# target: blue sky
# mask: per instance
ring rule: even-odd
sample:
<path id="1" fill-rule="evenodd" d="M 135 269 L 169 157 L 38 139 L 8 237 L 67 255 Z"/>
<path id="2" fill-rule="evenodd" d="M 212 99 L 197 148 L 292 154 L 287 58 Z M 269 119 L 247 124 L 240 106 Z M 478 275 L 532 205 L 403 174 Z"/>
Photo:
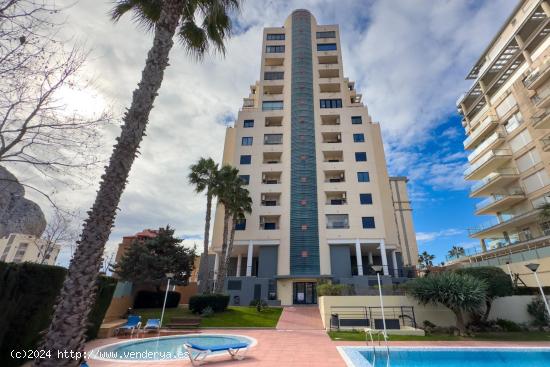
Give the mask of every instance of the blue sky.
<path id="1" fill-rule="evenodd" d="M 379 0 L 375 1 L 351 0 L 254 1 L 247 0 L 236 20 L 236 32 L 228 43 L 226 57 L 209 56 L 201 64 L 189 58 L 183 49 L 176 47 L 171 54 L 171 62 L 151 116 L 147 136 L 141 148 L 141 155 L 133 167 L 108 246 L 112 252 L 123 235 L 169 224 L 190 244 L 201 242 L 205 201 L 201 195 L 196 195 L 186 182 L 188 167 L 201 156 L 210 156 L 220 161 L 226 124 L 236 115 L 249 88 L 259 77 L 262 27 L 280 26 L 293 9 L 308 8 L 321 24 L 340 24 L 345 77 L 354 80 L 373 119 L 381 124 L 390 174 L 408 176 L 419 248 L 437 254 L 439 262 L 452 245 L 472 246 L 477 242 L 468 238 L 466 229 L 490 218 L 476 218 L 473 214 L 475 200 L 468 199 L 468 185 L 462 178 L 467 156 L 462 147 L 464 134 L 455 105 L 456 98 L 470 85 L 464 77 L 516 5 L 518 0 Z M 89 107 L 112 109 L 116 118 L 121 116 L 139 79 L 147 51 L 151 44 L 151 35 L 138 30 L 129 17 L 113 25 L 107 15 L 112 2 L 80 0 L 62 14 L 66 22 L 64 33 L 69 40 L 86 44 L 90 49 L 90 56 L 82 77 L 93 78 L 94 84 L 86 96 L 71 102 L 74 108 Z M 61 205 L 84 213 L 93 201 L 101 169 L 87 171 L 89 178 L 77 188 L 56 187 L 56 197 Z M 117 125 L 104 130 L 101 157 L 106 159 L 119 131 Z M 51 191 L 51 181 L 38 177 L 25 177 L 30 183 Z M 36 194 L 28 193 L 30 197 L 40 203 L 48 214 L 48 203 Z M 60 0 L 60 4 L 73 4 L 73 0 Z M 69 258 L 64 252 L 62 262 Z"/>

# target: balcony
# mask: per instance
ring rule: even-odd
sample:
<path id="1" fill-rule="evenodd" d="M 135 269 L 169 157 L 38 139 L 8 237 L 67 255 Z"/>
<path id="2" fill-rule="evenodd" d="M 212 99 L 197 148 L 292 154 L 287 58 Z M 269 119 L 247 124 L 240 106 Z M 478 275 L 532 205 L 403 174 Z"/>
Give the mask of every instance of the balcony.
<path id="1" fill-rule="evenodd" d="M 283 134 L 264 134 L 264 145 L 279 145 L 283 143 Z"/>
<path id="2" fill-rule="evenodd" d="M 514 168 L 509 168 L 507 169 L 501 169 L 495 172 L 491 173 L 482 180 L 473 185 L 470 192 L 470 197 L 478 197 L 490 195 L 491 193 L 499 191 L 502 188 L 517 180 L 519 177 L 519 172 Z"/>
<path id="3" fill-rule="evenodd" d="M 325 178 L 324 182 L 327 183 L 338 183 L 345 182 L 345 175 L 343 170 L 334 170 L 332 171 L 325 171 Z"/>
<path id="4" fill-rule="evenodd" d="M 333 163 L 339 162 L 343 162 L 344 160 L 342 151 L 323 151 L 324 162 Z"/>
<path id="5" fill-rule="evenodd" d="M 496 116 L 492 115 L 488 115 L 464 141 L 463 144 L 465 149 L 471 149 L 483 138 L 490 134 L 495 127 L 498 126 L 498 120 Z"/>
<path id="6" fill-rule="evenodd" d="M 263 163 L 266 164 L 277 164 L 281 163 L 282 152 L 264 152 L 263 155 Z"/>
<path id="7" fill-rule="evenodd" d="M 510 194 L 498 194 L 492 195 L 486 199 L 476 204 L 476 215 L 489 214 L 495 213 L 499 212 L 504 211 L 509 208 L 513 205 L 525 199 L 525 196 L 522 190 L 516 187 Z"/>
<path id="8" fill-rule="evenodd" d="M 540 139 L 540 140 L 542 144 L 543 151 L 548 152 L 550 151 L 550 136 L 546 136 Z"/>
<path id="9" fill-rule="evenodd" d="M 262 193 L 261 196 L 261 205 L 264 206 L 280 206 L 280 201 L 281 193 Z"/>
<path id="10" fill-rule="evenodd" d="M 279 225 L 279 220 L 280 216 L 260 216 L 260 230 L 277 230 L 280 228 Z"/>
<path id="11" fill-rule="evenodd" d="M 546 108 L 550 107 L 550 86 L 547 86 L 545 89 L 538 91 L 535 95 L 531 97 L 531 99 L 536 108 Z"/>
<path id="12" fill-rule="evenodd" d="M 466 180 L 478 180 L 486 176 L 490 173 L 496 170 L 506 163 L 510 161 L 512 154 L 510 150 L 506 149 L 500 150 L 491 150 L 486 153 L 473 164 L 464 171 L 464 175 Z"/>
<path id="13" fill-rule="evenodd" d="M 327 214 L 326 217 L 326 228 L 329 229 L 348 229 L 349 227 L 349 219 L 347 214 Z"/>
<path id="14" fill-rule="evenodd" d="M 535 129 L 550 129 L 550 110 L 546 109 L 541 111 L 535 115 L 531 117 L 532 124 Z"/>
<path id="15" fill-rule="evenodd" d="M 471 154 L 469 154 L 468 159 L 469 163 L 474 161 L 481 156 L 482 153 L 489 149 L 495 148 L 502 143 L 505 139 L 505 134 L 502 130 L 498 130 L 486 139 L 473 150 Z"/>
<path id="16" fill-rule="evenodd" d="M 326 192 L 326 199 L 325 204 L 328 205 L 346 205 L 347 203 L 346 192 L 342 191 L 337 191 L 339 192 Z"/>
<path id="17" fill-rule="evenodd" d="M 321 124 L 324 125 L 332 126 L 336 126 L 340 125 L 340 116 L 338 115 L 321 115 Z"/>
<path id="18" fill-rule="evenodd" d="M 280 96 L 283 92 L 283 85 L 270 85 L 266 83 L 263 87 L 263 91 L 265 96 L 271 97 L 275 97 L 280 98 Z"/>
<path id="19" fill-rule="evenodd" d="M 336 143 L 340 143 L 342 142 L 341 138 L 341 134 L 337 132 L 325 132 L 327 133 L 322 133 L 322 142 L 325 143 L 333 144 Z"/>
<path id="20" fill-rule="evenodd" d="M 544 84 L 550 75 L 550 60 L 546 60 L 544 63 L 532 71 L 523 81 L 524 86 L 528 89 L 533 90 L 537 89 Z"/>
<path id="21" fill-rule="evenodd" d="M 262 173 L 262 184 L 266 184 L 271 185 L 280 184 L 281 182 L 281 172 L 266 172 Z"/>
<path id="22" fill-rule="evenodd" d="M 339 78 L 339 75 L 340 77 L 338 65 L 328 64 L 324 65 L 320 65 L 319 72 L 319 78 Z"/>
<path id="23" fill-rule="evenodd" d="M 513 215 L 503 215 L 501 219 L 496 217 L 490 221 L 480 225 L 475 228 L 469 228 L 468 231 L 471 238 L 485 238 L 497 236 L 502 236 L 502 231 L 513 231 L 517 228 L 532 223 L 538 219 L 540 215 L 540 209 L 532 209 Z"/>
<path id="24" fill-rule="evenodd" d="M 265 118 L 265 126 L 268 127 L 277 127 L 282 126 L 283 117 L 281 116 L 270 116 Z"/>

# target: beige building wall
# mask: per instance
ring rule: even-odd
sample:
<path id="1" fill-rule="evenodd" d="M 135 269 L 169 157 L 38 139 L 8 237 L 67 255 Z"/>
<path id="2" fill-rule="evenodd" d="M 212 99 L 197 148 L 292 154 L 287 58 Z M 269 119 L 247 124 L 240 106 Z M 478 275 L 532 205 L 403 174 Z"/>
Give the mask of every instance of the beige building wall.
<path id="1" fill-rule="evenodd" d="M 318 222 L 320 276 L 332 275 L 330 245 L 350 245 L 355 255 L 355 243 L 360 241 L 360 248 L 364 257 L 368 253 L 380 253 L 380 244 L 388 250 L 387 263 L 393 262 L 392 251 L 400 255 L 405 253 L 404 245 L 409 244 L 403 259 L 405 265 L 416 265 L 417 251 L 411 213 L 404 179 L 396 180 L 402 203 L 395 199 L 390 184 L 379 123 L 372 120 L 353 82 L 344 77 L 339 30 L 337 25 L 318 25 L 312 15 L 311 30 L 313 85 L 313 108 L 315 124 L 315 140 Z M 248 190 L 253 201 L 252 213 L 246 216 L 246 229 L 236 231 L 233 257 L 240 257 L 244 263 L 250 250 L 256 257 L 260 246 L 278 246 L 277 276 L 291 277 L 290 263 L 291 173 L 292 125 L 300 122 L 291 120 L 292 36 L 292 16 L 288 16 L 283 27 L 264 28 L 260 80 L 250 87 L 250 94 L 244 101 L 234 126 L 227 129 L 222 163 L 237 167 L 241 175 L 249 176 Z M 222 246 L 223 208 L 218 205 L 214 220 L 211 250 L 219 255 Z M 327 215 L 348 214 L 348 228 L 327 229 Z M 291 303 L 292 281 L 279 279 L 278 284 L 278 297 Z M 321 99 L 342 99 L 342 108 L 321 108 Z M 262 230 L 262 217 L 277 219 L 277 230 Z M 265 134 L 282 134 L 281 144 L 264 144 Z M 262 108 L 264 102 L 283 101 L 283 109 L 267 110 Z M 374 217 L 375 228 L 363 229 L 361 217 Z M 283 80 L 265 80 L 265 72 L 283 72 Z M 317 51 L 316 44 L 336 44 L 336 51 Z M 362 205 L 359 200 L 360 193 L 372 194 L 372 204 Z M 369 172 L 370 182 L 358 183 L 357 172 Z M 277 53 L 266 52 L 268 46 L 285 46 L 284 52 Z M 335 32 L 335 37 L 317 39 L 317 32 Z M 366 152 L 367 161 L 356 162 L 355 152 Z M 267 40 L 268 34 L 284 34 L 284 40 Z M 241 155 L 251 155 L 251 164 L 240 164 Z M 272 198 L 278 202 L 273 206 L 262 205 L 263 200 Z M 354 142 L 354 134 L 364 134 L 365 142 Z M 244 120 L 254 120 L 254 128 L 244 128 Z M 336 197 L 343 200 L 344 205 L 330 205 Z M 344 182 L 329 182 L 331 178 L 344 176 Z M 243 138 L 252 138 L 252 145 L 242 145 Z M 362 124 L 352 124 L 352 117 L 362 119 Z M 266 184 L 265 179 L 278 182 Z M 396 214 L 399 210 L 399 222 L 396 222 Z"/>
<path id="2" fill-rule="evenodd" d="M 550 70 L 550 39 L 547 31 L 550 8 L 547 0 L 526 0 L 519 3 L 514 11 L 466 77 L 473 80 L 472 86 L 457 102 L 458 110 L 464 117 L 462 123 L 467 136 L 464 145 L 469 152 L 469 165 L 464 175 L 467 180 L 474 181 L 470 194 L 471 198 L 484 199 L 477 203 L 475 214 L 487 217 L 487 223 L 471 229 L 470 236 L 480 240 L 479 254 L 471 258 L 458 259 L 458 262 L 476 262 L 486 258 L 509 256 L 511 262 L 518 262 L 520 257 L 507 255 L 499 248 L 511 246 L 510 252 L 528 251 L 535 246 L 550 244 L 550 220 L 541 218 L 539 207 L 550 202 Z"/>
<path id="3" fill-rule="evenodd" d="M 32 262 L 39 263 L 43 261 L 44 264 L 50 265 L 54 265 L 60 250 L 60 245 L 54 245 L 49 254 L 46 254 L 48 246 L 44 240 L 31 235 L 12 233 L 0 239 L 0 261 L 5 262 L 12 262 L 16 263 L 27 262 Z"/>

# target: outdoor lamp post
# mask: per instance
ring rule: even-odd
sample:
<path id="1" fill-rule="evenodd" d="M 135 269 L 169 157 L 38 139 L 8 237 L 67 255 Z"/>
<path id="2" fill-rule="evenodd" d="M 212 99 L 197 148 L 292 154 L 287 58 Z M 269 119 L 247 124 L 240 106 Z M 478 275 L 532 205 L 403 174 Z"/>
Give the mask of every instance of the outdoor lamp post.
<path id="1" fill-rule="evenodd" d="M 173 273 L 166 273 L 167 280 L 167 284 L 166 288 L 164 301 L 161 316 L 160 323 L 160 327 L 162 327 L 163 319 L 164 314 L 166 305 L 167 297 L 170 285 L 170 281 L 172 277 L 173 278 L 175 274 Z"/>
<path id="2" fill-rule="evenodd" d="M 537 274 L 537 270 L 539 266 L 539 264 L 535 263 L 531 263 L 526 265 L 527 268 L 533 272 L 538 286 L 547 310 L 547 311 L 550 316 L 550 307 L 547 300 L 540 282 Z"/>
<path id="3" fill-rule="evenodd" d="M 372 269 L 376 272 L 377 276 L 377 280 L 379 289 L 380 307 L 381 306 L 382 314 L 383 330 L 383 334 L 386 341 L 387 339 L 386 324 L 385 319 L 384 308 L 382 292 L 380 276 L 380 272 L 383 270 L 383 266 L 377 265 L 371 265 Z"/>

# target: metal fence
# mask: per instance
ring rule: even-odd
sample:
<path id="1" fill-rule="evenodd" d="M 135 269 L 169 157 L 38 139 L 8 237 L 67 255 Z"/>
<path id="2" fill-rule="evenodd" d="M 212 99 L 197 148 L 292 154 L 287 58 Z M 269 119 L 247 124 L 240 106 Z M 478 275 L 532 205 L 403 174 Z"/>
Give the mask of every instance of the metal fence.
<path id="1" fill-rule="evenodd" d="M 382 311 L 385 318 L 386 329 L 401 329 L 405 327 L 409 327 L 416 328 L 416 320 L 413 306 L 394 306 L 384 307 L 383 312 L 381 307 L 355 306 L 331 306 L 331 312 L 330 329 L 351 328 L 365 328 L 367 327 L 379 330 L 383 330 L 383 324 Z"/>

